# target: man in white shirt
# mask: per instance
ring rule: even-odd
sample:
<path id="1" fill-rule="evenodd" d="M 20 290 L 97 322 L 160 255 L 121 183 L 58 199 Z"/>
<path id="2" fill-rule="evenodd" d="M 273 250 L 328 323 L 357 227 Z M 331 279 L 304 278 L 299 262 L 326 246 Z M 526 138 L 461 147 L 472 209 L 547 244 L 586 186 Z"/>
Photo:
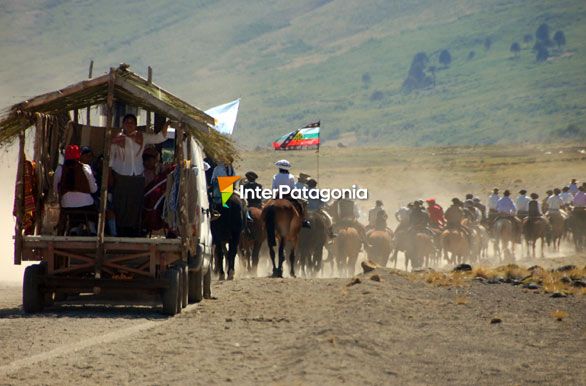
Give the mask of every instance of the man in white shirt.
<path id="1" fill-rule="evenodd" d="M 123 131 L 112 138 L 110 164 L 114 177 L 114 181 L 112 198 L 113 208 L 116 217 L 118 237 L 140 237 L 142 232 L 142 215 L 145 181 L 144 177 L 143 152 L 146 144 L 157 144 L 165 141 L 167 136 L 168 122 L 163 126 L 162 131 L 156 134 L 138 132 L 136 115 L 128 114 L 123 118 Z"/>
<path id="2" fill-rule="evenodd" d="M 547 208 L 548 213 L 553 214 L 559 214 L 559 212 L 563 205 L 563 202 L 559 195 L 560 195 L 561 192 L 559 188 L 555 188 L 552 195 L 550 195 L 547 199 L 547 204 L 548 210 Z"/>
<path id="3" fill-rule="evenodd" d="M 560 194 L 560 198 L 561 198 L 563 202 L 565 207 L 570 207 L 568 206 L 572 205 L 574 199 L 574 195 L 573 194 L 569 192 L 569 188 L 570 187 L 566 186 L 562 188 L 562 193 Z"/>
<path id="4" fill-rule="evenodd" d="M 491 220 L 496 216 L 497 212 L 497 206 L 498 202 L 500 199 L 499 193 L 499 189 L 494 187 L 493 192 L 493 193 L 489 195 L 488 200 L 488 205 L 489 213 L 488 215 L 490 220 Z"/>
<path id="5" fill-rule="evenodd" d="M 523 219 L 527 217 L 529 208 L 529 204 L 530 200 L 526 195 L 527 191 L 523 189 L 519 191 L 519 195 L 516 200 L 517 216 L 521 219 Z"/>

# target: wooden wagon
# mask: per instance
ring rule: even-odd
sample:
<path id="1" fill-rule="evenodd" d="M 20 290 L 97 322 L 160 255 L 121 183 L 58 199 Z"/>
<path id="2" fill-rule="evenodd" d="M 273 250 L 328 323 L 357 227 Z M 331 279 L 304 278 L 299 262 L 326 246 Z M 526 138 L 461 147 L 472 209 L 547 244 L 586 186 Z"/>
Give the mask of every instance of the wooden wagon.
<path id="1" fill-rule="evenodd" d="M 23 285 L 23 310 L 28 313 L 39 312 L 50 302 L 74 296 L 79 300 L 84 298 L 83 294 L 152 292 L 160 294 L 164 313 L 174 315 L 189 303 L 211 296 L 211 274 L 210 265 L 211 239 L 209 223 L 209 209 L 203 159 L 204 155 L 216 158 L 235 153 L 232 142 L 209 127 L 214 124 L 213 118 L 152 83 L 149 68 L 149 79 L 145 79 L 128 70 L 128 65 L 122 65 L 99 77 L 82 81 L 60 90 L 41 95 L 12 106 L 0 119 L 0 145 L 19 139 L 19 150 L 14 213 L 16 217 L 15 234 L 14 265 L 26 261 L 40 261 L 25 270 Z M 108 171 L 112 135 L 120 124 L 118 114 L 130 110 L 146 120 L 145 131 L 157 131 L 157 125 L 168 120 L 174 122 L 175 132 L 171 153 L 175 178 L 179 180 L 176 202 L 174 239 L 164 235 L 132 238 L 110 237 L 105 233 L 108 173 L 102 172 L 98 203 L 96 236 L 70 236 L 56 233 L 56 227 L 47 219 L 55 215 L 51 206 L 53 175 L 64 147 L 69 144 L 90 145 L 96 154 L 102 153 L 102 170 Z M 33 142 L 33 157 L 28 160 L 25 152 L 27 138 Z M 91 125 L 92 115 L 100 115 L 101 125 Z"/>

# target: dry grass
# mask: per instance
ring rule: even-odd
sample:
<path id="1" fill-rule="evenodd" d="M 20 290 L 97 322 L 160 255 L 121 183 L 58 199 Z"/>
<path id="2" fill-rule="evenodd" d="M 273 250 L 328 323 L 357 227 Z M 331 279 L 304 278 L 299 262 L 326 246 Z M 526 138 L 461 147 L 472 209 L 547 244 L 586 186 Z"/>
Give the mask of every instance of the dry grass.
<path id="1" fill-rule="evenodd" d="M 465 305 L 469 303 L 469 299 L 465 296 L 457 296 L 454 301 L 457 305 Z"/>
<path id="2" fill-rule="evenodd" d="M 472 280 L 479 277 L 488 280 L 499 278 L 521 281 L 521 279 L 523 284 L 534 283 L 542 287 L 544 293 L 559 293 L 567 295 L 586 295 L 586 288 L 577 287 L 573 285 L 573 281 L 586 279 L 586 268 L 577 268 L 570 271 L 562 272 L 540 269 L 535 269 L 531 271 L 515 264 L 510 264 L 494 268 L 484 267 L 478 267 L 469 272 L 438 272 L 410 273 L 407 277 L 414 281 L 421 280 L 429 284 L 442 287 L 462 287 L 467 284 Z"/>
<path id="3" fill-rule="evenodd" d="M 557 310 L 553 312 L 552 311 L 551 316 L 559 321 L 561 321 L 565 318 L 569 316 L 570 315 L 566 312 L 561 310 Z"/>

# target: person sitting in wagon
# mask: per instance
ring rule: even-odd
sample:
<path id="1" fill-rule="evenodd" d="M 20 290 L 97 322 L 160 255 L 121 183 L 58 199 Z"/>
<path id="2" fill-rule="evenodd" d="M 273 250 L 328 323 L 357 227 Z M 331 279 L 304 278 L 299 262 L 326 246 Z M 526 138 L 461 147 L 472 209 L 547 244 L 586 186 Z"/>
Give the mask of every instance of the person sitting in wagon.
<path id="1" fill-rule="evenodd" d="M 79 213 L 85 211 L 92 213 L 96 212 L 94 197 L 91 195 L 97 191 L 97 184 L 90 166 L 80 162 L 80 148 L 76 145 L 67 145 L 65 152 L 65 160 L 63 164 L 58 166 L 55 172 L 54 179 L 53 188 L 60 198 L 60 203 L 63 215 L 60 227 L 61 232 L 65 231 L 65 223 L 68 219 L 66 217 L 69 211 L 66 209 L 75 209 Z M 90 233 L 96 234 L 95 219 L 95 213 L 91 219 L 87 221 Z M 87 214 L 83 216 L 87 218 Z"/>

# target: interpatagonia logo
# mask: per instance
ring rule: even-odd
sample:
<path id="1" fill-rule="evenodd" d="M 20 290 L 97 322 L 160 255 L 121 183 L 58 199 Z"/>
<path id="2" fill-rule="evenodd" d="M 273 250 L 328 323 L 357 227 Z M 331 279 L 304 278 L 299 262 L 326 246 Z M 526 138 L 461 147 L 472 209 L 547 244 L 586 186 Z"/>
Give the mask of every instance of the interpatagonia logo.
<path id="1" fill-rule="evenodd" d="M 221 193 L 221 199 L 223 207 L 228 208 L 227 202 L 232 195 L 234 191 L 233 184 L 241 178 L 240 176 L 217 176 L 218 181 L 219 189 Z"/>

